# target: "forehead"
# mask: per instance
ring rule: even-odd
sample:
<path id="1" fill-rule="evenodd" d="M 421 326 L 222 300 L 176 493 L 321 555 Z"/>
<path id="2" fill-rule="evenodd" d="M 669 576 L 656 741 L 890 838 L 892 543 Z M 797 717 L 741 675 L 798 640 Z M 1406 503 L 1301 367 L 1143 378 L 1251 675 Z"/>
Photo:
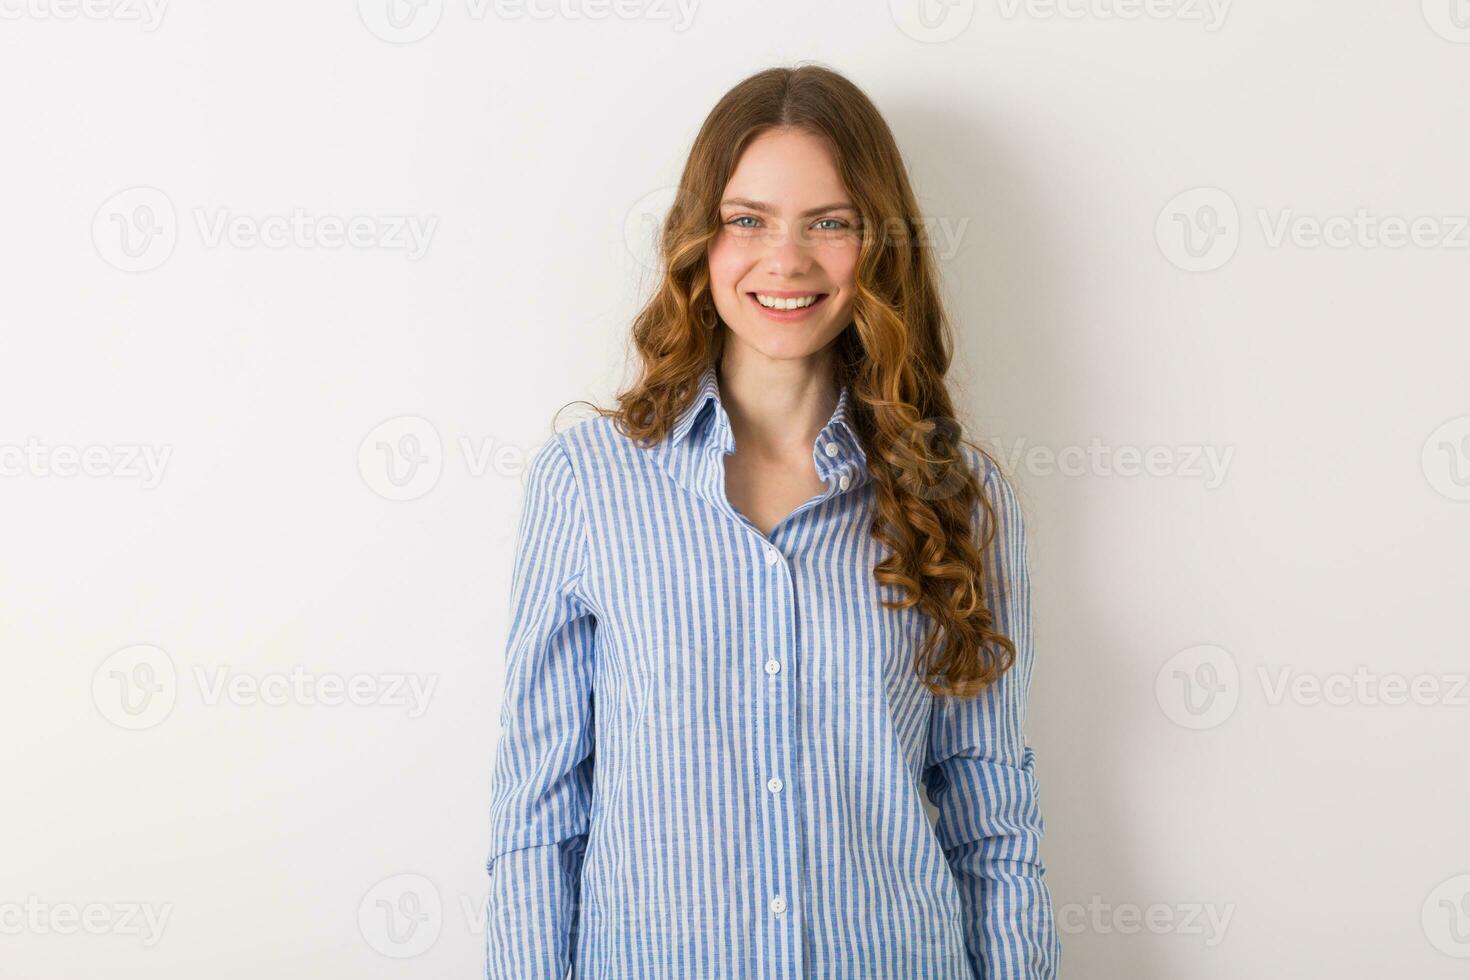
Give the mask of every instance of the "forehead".
<path id="1" fill-rule="evenodd" d="M 724 197 L 741 197 L 792 209 L 844 200 L 847 196 L 832 149 L 825 139 L 801 130 L 784 129 L 768 131 L 753 139 L 742 154 L 726 186 Z"/>

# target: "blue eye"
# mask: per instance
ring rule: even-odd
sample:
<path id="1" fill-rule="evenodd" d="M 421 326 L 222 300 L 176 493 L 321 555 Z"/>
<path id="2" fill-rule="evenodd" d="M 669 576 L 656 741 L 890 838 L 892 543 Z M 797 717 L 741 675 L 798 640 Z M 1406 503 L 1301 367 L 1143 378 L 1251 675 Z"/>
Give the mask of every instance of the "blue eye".
<path id="1" fill-rule="evenodd" d="M 733 225 L 739 228 L 750 228 L 755 225 L 743 225 L 737 223 L 744 221 L 758 222 L 758 219 L 748 215 L 742 215 L 729 220 L 727 224 Z"/>
<path id="2" fill-rule="evenodd" d="M 847 223 L 840 219 L 829 218 L 825 219 L 820 219 L 817 223 L 819 226 L 825 222 L 833 222 L 840 226 L 836 228 L 822 229 L 820 230 L 838 230 L 847 227 Z"/>

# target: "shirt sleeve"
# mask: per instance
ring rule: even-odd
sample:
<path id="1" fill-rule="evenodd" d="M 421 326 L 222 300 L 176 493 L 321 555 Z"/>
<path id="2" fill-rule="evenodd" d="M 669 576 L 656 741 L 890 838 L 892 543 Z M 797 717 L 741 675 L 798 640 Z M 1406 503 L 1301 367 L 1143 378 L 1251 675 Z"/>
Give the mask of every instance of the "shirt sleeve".
<path id="1" fill-rule="evenodd" d="M 511 619 L 500 733 L 493 774 L 490 813 L 489 889 L 486 912 L 486 980 L 563 980 L 575 955 L 580 874 L 588 826 L 594 761 L 593 662 L 596 621 L 580 588 L 587 561 L 587 521 L 571 462 L 557 436 L 532 458 L 518 531 L 511 585 Z"/>
<path id="2" fill-rule="evenodd" d="M 1016 662 L 1001 678 L 972 700 L 935 696 L 924 779 L 930 800 L 939 811 L 935 832 L 950 864 L 961 897 L 963 926 L 972 972 L 976 980 L 1054 980 L 1062 954 L 1040 850 L 1044 827 L 1040 810 L 1034 751 L 1026 742 L 1024 726 L 1033 655 L 1029 572 L 1023 517 L 1011 485 L 989 460 L 982 460 L 986 471 L 982 489 L 995 507 L 996 528 L 993 542 L 984 550 L 986 600 L 995 617 L 994 628 L 1008 637 L 1016 646 Z M 976 521 L 984 520 L 984 510 L 976 501 Z"/>

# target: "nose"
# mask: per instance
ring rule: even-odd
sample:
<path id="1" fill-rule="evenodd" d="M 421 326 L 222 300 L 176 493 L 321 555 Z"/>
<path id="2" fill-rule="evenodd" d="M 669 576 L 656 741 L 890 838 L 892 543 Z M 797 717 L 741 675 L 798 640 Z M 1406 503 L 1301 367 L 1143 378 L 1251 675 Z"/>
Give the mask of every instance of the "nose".
<path id="1" fill-rule="evenodd" d="M 800 235 L 792 233 L 783 227 L 773 227 L 764 240 L 765 250 L 763 257 L 763 265 L 768 273 L 774 276 L 786 278 L 801 276 L 809 270 L 813 262 L 813 257 L 810 247 L 802 241 Z"/>

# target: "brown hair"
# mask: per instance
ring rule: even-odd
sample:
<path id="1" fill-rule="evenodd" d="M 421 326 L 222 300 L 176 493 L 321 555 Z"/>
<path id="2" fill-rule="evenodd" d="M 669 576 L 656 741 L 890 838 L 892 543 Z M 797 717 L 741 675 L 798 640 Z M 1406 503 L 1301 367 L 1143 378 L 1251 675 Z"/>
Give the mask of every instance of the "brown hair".
<path id="1" fill-rule="evenodd" d="M 917 606 L 931 623 L 913 666 L 922 683 L 935 693 L 965 698 L 980 693 L 1014 664 L 1016 651 L 1011 640 L 994 629 L 994 614 L 985 604 L 983 553 L 995 536 L 995 510 L 961 455 L 961 442 L 992 458 L 962 435 L 944 379 L 952 358 L 952 333 L 938 294 L 931 256 L 924 244 L 919 213 L 896 142 L 877 108 L 855 84 L 828 67 L 805 65 L 760 71 L 729 90 L 707 116 L 692 146 L 660 236 L 661 278 L 633 325 L 632 340 L 641 361 L 641 378 L 618 397 L 619 409 L 596 411 L 615 418 L 624 435 L 644 443 L 662 441 L 692 397 L 704 367 L 719 360 L 725 338 L 711 297 L 706 248 L 720 229 L 719 202 L 742 152 L 754 137 L 773 128 L 796 128 L 827 139 L 863 226 L 851 323 L 835 340 L 835 385 L 849 385 L 854 429 L 863 444 L 876 492 L 877 514 L 870 532 L 892 552 L 874 568 L 875 579 L 900 594 L 882 605 L 897 610 Z M 977 540 L 970 519 L 977 499 L 983 508 L 985 531 Z"/>

